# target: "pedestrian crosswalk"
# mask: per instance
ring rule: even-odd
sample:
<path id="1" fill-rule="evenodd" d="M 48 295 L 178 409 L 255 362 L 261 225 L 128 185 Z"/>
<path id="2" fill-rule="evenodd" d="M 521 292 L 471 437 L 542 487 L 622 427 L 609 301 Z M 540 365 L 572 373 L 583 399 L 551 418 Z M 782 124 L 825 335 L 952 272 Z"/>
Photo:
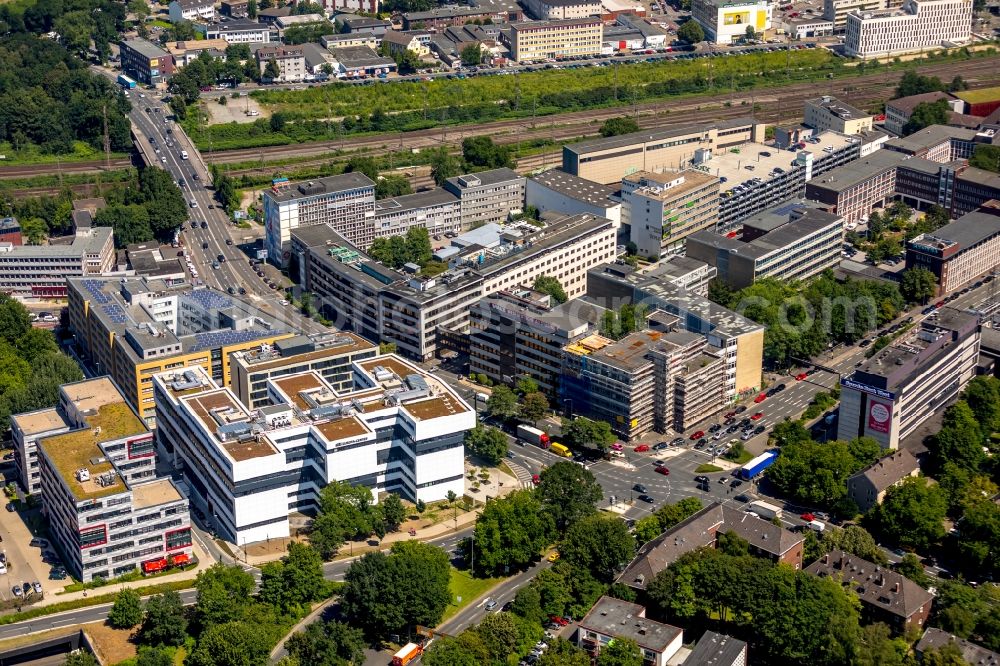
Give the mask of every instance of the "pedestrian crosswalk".
<path id="1" fill-rule="evenodd" d="M 522 488 L 529 488 L 533 487 L 531 472 L 519 464 L 511 460 L 507 460 L 506 463 L 515 476 Z"/>

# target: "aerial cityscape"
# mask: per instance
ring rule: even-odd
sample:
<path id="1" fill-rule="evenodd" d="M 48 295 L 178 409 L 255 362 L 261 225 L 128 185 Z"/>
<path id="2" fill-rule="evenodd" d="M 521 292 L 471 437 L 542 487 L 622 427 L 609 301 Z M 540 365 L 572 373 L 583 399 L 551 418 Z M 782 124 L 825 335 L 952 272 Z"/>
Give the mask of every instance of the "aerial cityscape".
<path id="1" fill-rule="evenodd" d="M 0 664 L 95 666 L 973 666 L 1000 664 L 1000 333 L 1000 29 L 1000 1 L 978 0 L 0 0 L 0 464 L 5 496 L 0 521 Z"/>

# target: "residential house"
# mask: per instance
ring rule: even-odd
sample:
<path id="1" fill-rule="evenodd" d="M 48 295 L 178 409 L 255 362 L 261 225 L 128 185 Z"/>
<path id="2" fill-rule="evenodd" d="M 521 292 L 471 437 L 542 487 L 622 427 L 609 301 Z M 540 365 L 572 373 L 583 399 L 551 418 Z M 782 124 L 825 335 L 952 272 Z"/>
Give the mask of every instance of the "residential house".
<path id="1" fill-rule="evenodd" d="M 729 636 L 711 631 L 706 631 L 684 661 L 685 666 L 747 666 L 747 643 Z"/>
<path id="2" fill-rule="evenodd" d="M 890 455 L 883 458 L 853 475 L 847 480 L 848 492 L 848 497 L 854 501 L 862 513 L 881 503 L 888 489 L 901 483 L 907 478 L 917 476 L 919 472 L 919 466 L 915 457 L 908 451 L 904 449 L 898 449 Z"/>
<path id="3" fill-rule="evenodd" d="M 981 666 L 994 666 L 1000 663 L 1000 653 L 998 653 L 934 627 L 928 627 L 914 649 L 922 659 L 924 652 L 930 649 L 938 649 L 952 642 L 958 648 L 965 662 L 972 665 Z"/>
<path id="4" fill-rule="evenodd" d="M 216 15 L 214 4 L 211 0 L 172 0 L 169 5 L 168 10 L 169 18 L 172 23 L 176 23 L 183 20 L 191 21 L 202 20 L 213 20 Z"/>
<path id="5" fill-rule="evenodd" d="M 256 57 L 263 79 L 273 82 L 291 82 L 302 81 L 306 74 L 304 49 L 300 46 L 274 46 L 272 47 L 263 47 L 257 50 Z M 269 75 L 267 71 L 268 65 L 272 61 L 276 62 L 278 69 L 278 76 Z"/>
<path id="6" fill-rule="evenodd" d="M 677 627 L 647 619 L 645 615 L 646 609 L 641 605 L 603 595 L 580 622 L 577 634 L 577 645 L 595 658 L 614 639 L 630 639 L 637 644 L 642 654 L 644 664 L 650 666 L 665 666 L 683 645 L 683 630 Z"/>
<path id="7" fill-rule="evenodd" d="M 382 43 L 386 45 L 390 56 L 398 56 L 403 54 L 408 51 L 412 52 L 419 57 L 427 56 L 430 52 L 430 49 L 422 43 L 419 38 L 414 34 L 394 31 L 387 31 L 382 39 Z"/>

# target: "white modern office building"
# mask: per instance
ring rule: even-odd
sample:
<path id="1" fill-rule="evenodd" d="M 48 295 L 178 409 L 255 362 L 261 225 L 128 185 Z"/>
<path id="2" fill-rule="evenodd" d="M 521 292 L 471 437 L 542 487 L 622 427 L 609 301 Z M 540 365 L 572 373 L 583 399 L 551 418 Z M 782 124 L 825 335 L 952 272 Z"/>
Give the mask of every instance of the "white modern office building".
<path id="1" fill-rule="evenodd" d="M 393 491 L 410 500 L 434 501 L 445 498 L 449 491 L 464 494 L 464 433 L 475 426 L 475 412 L 447 384 L 393 354 L 352 363 L 354 389 L 339 392 L 314 371 L 268 379 L 270 404 L 253 410 L 246 408 L 229 388 L 221 388 L 199 368 L 158 374 L 153 378 L 159 414 L 157 438 L 163 456 L 181 471 L 191 490 L 191 503 L 202 508 L 220 534 L 240 545 L 290 535 L 289 513 L 316 511 L 321 488 L 333 480 L 369 487 L 376 497 L 381 491 Z"/>
<path id="2" fill-rule="evenodd" d="M 917 51 L 966 42 L 971 35 L 973 0 L 906 0 L 902 7 L 880 11 L 853 11 L 847 14 L 844 46 L 846 55 L 856 57 L 870 57 Z"/>
<path id="3" fill-rule="evenodd" d="M 704 29 L 706 41 L 727 45 L 741 42 L 748 37 L 747 27 L 752 27 L 755 35 L 761 35 L 767 30 L 771 28 L 772 4 L 766 0 L 693 0 L 691 6 L 692 18 L 698 22 Z"/>

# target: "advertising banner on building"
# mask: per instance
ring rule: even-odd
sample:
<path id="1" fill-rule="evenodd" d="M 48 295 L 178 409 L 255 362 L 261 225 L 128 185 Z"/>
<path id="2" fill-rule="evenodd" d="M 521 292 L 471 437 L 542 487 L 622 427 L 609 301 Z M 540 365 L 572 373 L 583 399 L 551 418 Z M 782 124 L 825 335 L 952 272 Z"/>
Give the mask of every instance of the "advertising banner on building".
<path id="1" fill-rule="evenodd" d="M 868 411 L 868 430 L 881 433 L 888 433 L 890 429 L 892 416 L 891 411 L 892 407 L 891 404 L 887 404 L 870 399 Z"/>

